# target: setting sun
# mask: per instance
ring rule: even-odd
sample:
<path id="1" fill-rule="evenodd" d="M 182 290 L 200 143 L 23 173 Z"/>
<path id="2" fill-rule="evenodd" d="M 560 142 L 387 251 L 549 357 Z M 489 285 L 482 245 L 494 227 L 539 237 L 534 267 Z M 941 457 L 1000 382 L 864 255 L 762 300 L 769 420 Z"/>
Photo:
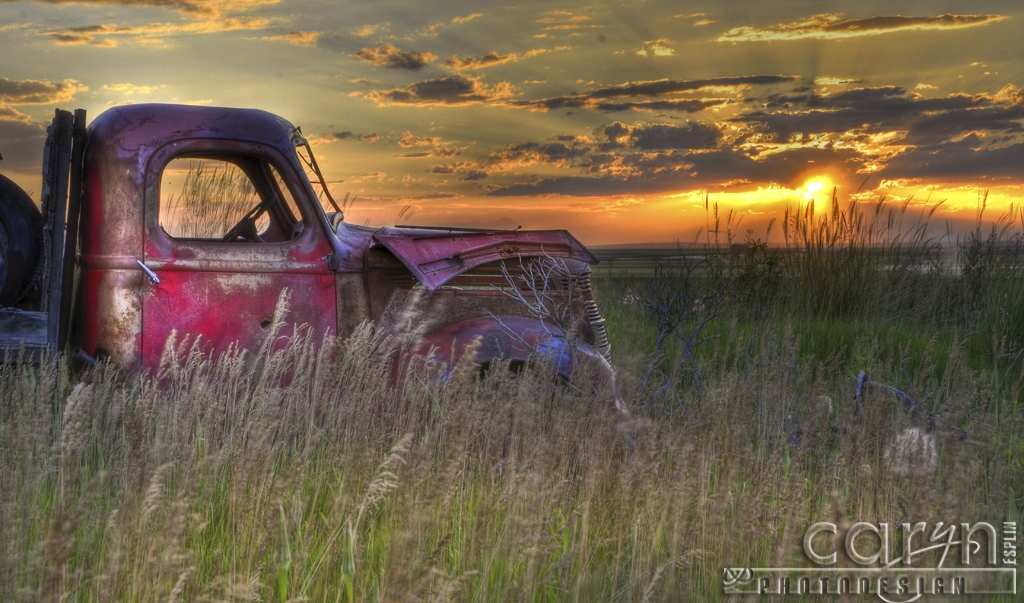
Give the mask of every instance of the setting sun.
<path id="1" fill-rule="evenodd" d="M 802 189 L 797 189 L 797 194 L 802 194 L 804 200 L 808 201 L 814 199 L 820 191 L 825 190 L 831 185 L 828 179 L 824 177 L 816 177 L 807 181 L 804 185 Z"/>
<path id="2" fill-rule="evenodd" d="M 979 192 L 986 191 L 990 216 L 1024 204 L 1024 61 L 1024 37 L 1018 35 L 1024 4 L 1007 0 L 979 0 L 963 15 L 948 8 L 909 16 L 872 11 L 852 2 L 833 3 L 825 17 L 805 2 L 771 6 L 746 0 L 689 2 L 685 11 L 672 2 L 620 3 L 508 3 L 499 8 L 458 0 L 423 9 L 416 3 L 342 3 L 284 0 L 0 0 L 0 171 L 40 201 L 39 157 L 55 107 L 85 109 L 90 119 L 111 107 L 148 102 L 260 108 L 302 127 L 335 197 L 357 199 L 344 215 L 354 223 L 378 227 L 404 222 L 403 212 L 414 212 L 417 224 L 495 229 L 566 229 L 589 245 L 668 242 L 706 230 L 705 200 L 743 219 L 743 229 L 762 227 L 791 205 L 858 201 L 883 198 L 928 211 L 942 200 L 935 223 L 951 218 L 973 229 Z"/>

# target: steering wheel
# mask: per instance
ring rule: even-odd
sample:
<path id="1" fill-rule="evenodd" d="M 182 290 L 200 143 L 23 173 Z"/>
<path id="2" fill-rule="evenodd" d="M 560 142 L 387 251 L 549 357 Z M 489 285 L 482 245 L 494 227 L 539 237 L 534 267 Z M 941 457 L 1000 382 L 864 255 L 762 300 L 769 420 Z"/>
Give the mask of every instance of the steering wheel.
<path id="1" fill-rule="evenodd" d="M 258 243 L 264 243 L 263 239 L 259 235 L 256 228 L 256 221 L 269 207 L 273 203 L 279 198 L 276 193 L 268 197 L 251 210 L 234 225 L 227 232 L 221 240 L 223 242 L 231 242 L 235 241 L 240 237 L 251 242 Z"/>
<path id="2" fill-rule="evenodd" d="M 243 217 L 220 241 L 227 242 L 235 241 L 240 237 L 254 243 L 262 243 L 264 242 L 257 232 L 255 221 L 259 214 L 254 217 Z"/>

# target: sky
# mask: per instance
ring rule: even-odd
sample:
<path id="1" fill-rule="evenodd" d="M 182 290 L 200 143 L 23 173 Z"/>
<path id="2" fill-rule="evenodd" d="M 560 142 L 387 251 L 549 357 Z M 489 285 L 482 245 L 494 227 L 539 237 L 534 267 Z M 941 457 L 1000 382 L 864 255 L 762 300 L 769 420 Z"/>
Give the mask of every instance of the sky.
<path id="1" fill-rule="evenodd" d="M 690 240 L 710 222 L 715 204 L 739 237 L 763 238 L 787 208 L 828 207 L 834 189 L 841 206 L 880 200 L 931 215 L 933 229 L 973 223 L 986 193 L 986 218 L 994 218 L 1024 203 L 1024 3 L 1017 1 L 765 1 L 487 2 L 460 0 L 337 2 L 325 0 L 0 0 L 0 169 L 38 199 L 43 140 L 55 108 L 85 108 L 91 117 L 125 103 L 168 102 L 266 109 L 300 126 L 311 143 L 335 197 L 356 197 L 345 214 L 350 222 L 378 226 L 408 223 L 491 228 L 566 228 L 588 245 Z"/>

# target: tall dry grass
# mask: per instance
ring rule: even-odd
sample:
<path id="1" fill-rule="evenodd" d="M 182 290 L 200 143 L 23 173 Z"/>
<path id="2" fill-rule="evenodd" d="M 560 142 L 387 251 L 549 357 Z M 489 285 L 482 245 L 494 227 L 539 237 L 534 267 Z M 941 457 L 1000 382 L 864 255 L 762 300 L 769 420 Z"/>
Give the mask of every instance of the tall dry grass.
<path id="1" fill-rule="evenodd" d="M 176 163 L 189 162 L 180 192 L 176 195 L 168 192 L 161 202 L 161 225 L 171 236 L 190 238 L 220 238 L 255 206 L 260 203 L 260 198 L 248 176 L 236 165 L 221 161 L 194 159 L 179 159 Z M 267 226 L 268 220 L 265 214 L 257 220 L 257 233 Z"/>
<path id="2" fill-rule="evenodd" d="M 752 241 L 755 252 L 696 270 L 664 273 L 660 291 L 681 316 L 651 364 L 659 327 L 630 296 L 639 292 L 631 281 L 595 283 L 610 327 L 628 419 L 580 388 L 566 387 L 542 361 L 516 376 L 494 369 L 481 378 L 469 358 L 445 380 L 421 367 L 411 367 L 401 387 L 387 385 L 389 343 L 366 324 L 344 342 L 322 341 L 305 332 L 289 344 L 207 358 L 180 340 L 168 343 L 162 371 L 150 378 L 118 374 L 107 365 L 74 374 L 62 364 L 0 366 L 0 599 L 18 601 L 722 601 L 722 568 L 805 565 L 800 538 L 817 521 L 1018 522 L 1024 497 L 1024 410 L 1019 345 L 997 330 L 1013 323 L 1014 264 L 1006 260 L 1010 231 L 965 239 L 959 256 L 962 275 L 899 264 L 908 247 L 886 252 L 850 245 L 838 211 L 802 234 L 806 265 Z M 934 419 L 878 388 L 854 399 L 859 370 L 909 391 Z M 829 301 L 856 280 L 891 279 L 858 301 Z M 928 435 L 926 456 L 907 459 L 907 433 Z M 794 292 L 800 278 L 827 281 L 806 292 Z M 761 283 L 763 296 L 743 296 L 743 282 Z M 918 238 L 918 252 L 928 252 L 928 238 Z"/>
<path id="3" fill-rule="evenodd" d="M 887 445 L 919 420 L 883 394 L 869 394 L 858 411 L 844 366 L 800 359 L 793 331 L 783 328 L 763 338 L 745 366 L 732 365 L 730 350 L 745 342 L 726 338 L 715 362 L 704 366 L 708 389 L 684 396 L 683 411 L 669 417 L 636 409 L 631 419 L 557 381 L 542 363 L 514 378 L 495 370 L 482 379 L 468 365 L 444 383 L 417 369 L 400 389 L 386 386 L 386 346 L 368 324 L 337 346 L 317 347 L 308 335 L 284 350 L 204 358 L 193 348 L 174 349 L 158 379 L 124 377 L 103 366 L 74 376 L 55 366 L 5 366 L 0 376 L 0 598 L 5 600 L 248 601 L 484 601 L 721 600 L 722 567 L 789 565 L 800 562 L 800 538 L 809 524 L 839 515 L 876 521 L 1011 520 L 1017 516 L 1024 480 L 1021 408 L 993 395 L 994 375 L 967 369 L 960 354 L 946 366 L 939 401 L 945 409 L 934 431 L 937 465 L 910 475 L 887 462 Z"/>

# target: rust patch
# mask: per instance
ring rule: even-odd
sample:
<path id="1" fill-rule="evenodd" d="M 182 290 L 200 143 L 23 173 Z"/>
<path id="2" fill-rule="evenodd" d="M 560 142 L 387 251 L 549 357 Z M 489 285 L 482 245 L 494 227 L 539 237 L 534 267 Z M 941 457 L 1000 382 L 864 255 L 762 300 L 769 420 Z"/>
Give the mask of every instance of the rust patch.
<path id="1" fill-rule="evenodd" d="M 224 294 L 231 295 L 242 293 L 248 293 L 253 294 L 263 289 L 272 283 L 272 277 L 267 274 L 221 274 L 215 277 L 215 282 Z"/>

